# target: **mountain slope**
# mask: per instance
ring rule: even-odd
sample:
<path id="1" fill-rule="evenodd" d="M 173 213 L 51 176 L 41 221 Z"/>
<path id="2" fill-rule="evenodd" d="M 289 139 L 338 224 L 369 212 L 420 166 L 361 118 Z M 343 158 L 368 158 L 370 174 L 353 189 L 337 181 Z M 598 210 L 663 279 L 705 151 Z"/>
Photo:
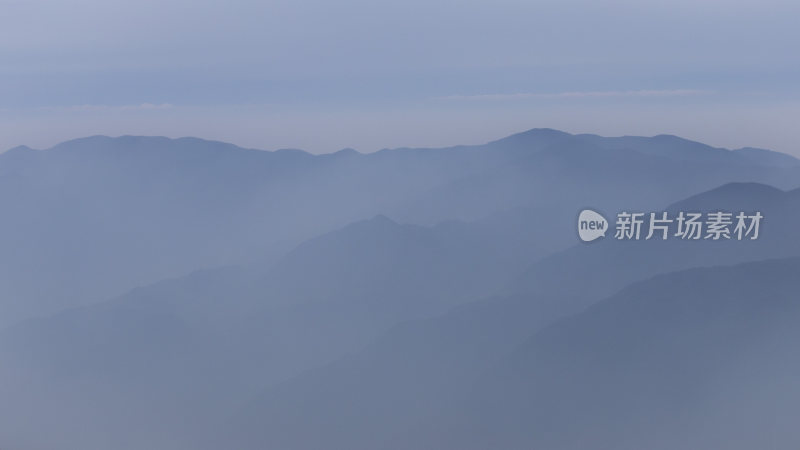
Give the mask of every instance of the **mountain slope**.
<path id="1" fill-rule="evenodd" d="M 708 240 L 688 241 L 673 237 L 665 242 L 659 239 L 632 241 L 607 238 L 592 245 L 579 245 L 536 263 L 509 289 L 513 292 L 561 292 L 560 296 L 553 300 L 567 306 L 572 305 L 574 313 L 587 305 L 586 301 L 609 295 L 631 282 L 654 275 L 690 267 L 714 265 L 796 255 L 800 254 L 800 242 L 793 238 L 795 225 L 800 218 L 800 190 L 785 192 L 766 185 L 750 183 L 731 183 L 691 197 L 663 208 L 642 209 L 645 211 L 667 211 L 673 219 L 680 211 L 705 213 L 721 211 L 754 213 L 759 210 L 763 215 L 760 238 L 755 240 L 712 241 Z M 579 285 L 571 284 L 568 291 L 558 288 L 577 275 L 583 280 Z M 676 226 L 673 222 L 671 230 L 674 234 Z M 604 264 L 613 260 L 615 264 Z"/>
<path id="2" fill-rule="evenodd" d="M 697 143 L 665 137 L 625 139 L 578 136 L 552 130 L 535 129 L 486 144 L 438 149 L 397 149 L 368 154 L 348 152 L 315 156 L 296 150 L 258 151 L 192 138 L 175 139 L 127 136 L 112 138 L 98 136 L 71 141 L 43 151 L 20 148 L 0 154 L 0 204 L 5 212 L 0 227 L 0 296 L 0 325 L 115 296 L 133 288 L 203 268 L 234 264 L 268 253 L 273 259 L 307 238 L 365 217 L 384 213 L 405 223 L 432 224 L 451 219 L 474 220 L 515 208 L 572 209 L 588 204 L 610 209 L 680 198 L 731 181 L 761 181 L 783 188 L 796 187 L 800 169 L 764 164 Z"/>
<path id="3" fill-rule="evenodd" d="M 733 152 L 759 164 L 780 167 L 786 167 L 788 168 L 800 166 L 800 160 L 792 156 L 771 150 L 748 147 L 733 150 Z"/>
<path id="4" fill-rule="evenodd" d="M 523 448 L 542 447 L 558 449 L 590 448 L 796 448 L 800 435 L 793 423 L 800 414 L 800 393 L 794 380 L 800 372 L 800 360 L 795 349 L 800 339 L 796 324 L 800 316 L 799 287 L 800 260 L 795 258 L 716 268 L 697 269 L 660 276 L 633 286 L 577 316 L 559 322 L 536 335 L 475 385 L 465 408 L 463 403 L 455 414 L 468 417 L 464 435 L 452 434 L 467 448 Z"/>
<path id="5" fill-rule="evenodd" d="M 462 337 L 450 332 L 449 347 L 440 328 L 431 342 L 423 324 L 406 334 L 404 344 L 384 345 L 271 389 L 234 418 L 223 440 L 242 448 L 373 448 L 412 449 L 424 448 L 507 449 L 540 448 L 567 449 L 604 448 L 794 448 L 800 439 L 792 418 L 800 416 L 800 392 L 794 382 L 800 367 L 795 348 L 800 339 L 795 323 L 800 319 L 800 306 L 796 293 L 800 285 L 800 261 L 796 258 L 672 273 L 635 284 L 583 313 L 560 321 L 539 332 L 513 352 L 491 345 L 478 328 Z M 465 354 L 475 351 L 491 354 L 483 368 L 469 365 Z M 510 325 L 504 318 L 496 326 Z"/>
<path id="6" fill-rule="evenodd" d="M 440 410 L 530 335 L 558 318 L 581 310 L 633 282 L 658 274 L 691 267 L 760 259 L 773 256 L 800 255 L 800 248 L 794 236 L 799 211 L 800 191 L 784 192 L 767 186 L 754 184 L 730 184 L 678 203 L 669 209 L 713 210 L 717 207 L 750 210 L 761 207 L 766 217 L 760 240 L 722 243 L 669 241 L 665 242 L 608 242 L 579 246 L 538 262 L 523 277 L 525 284 L 513 294 L 491 298 L 460 307 L 439 317 L 405 324 L 392 330 L 362 352 L 274 387 L 233 418 L 223 440 L 240 437 L 242 447 L 272 444 L 286 448 L 324 448 L 323 443 L 334 443 L 349 448 L 391 448 L 388 442 L 404 442 L 412 433 L 406 430 L 430 419 L 437 427 Z M 416 448 L 451 448 L 422 441 Z M 357 431 L 364 428 L 377 431 L 366 435 Z"/>
<path id="7" fill-rule="evenodd" d="M 357 351 L 378 335 L 402 321 L 427 317 L 493 292 L 519 272 L 520 258 L 535 259 L 543 247 L 518 238 L 524 230 L 537 229 L 526 214 L 508 213 L 499 219 L 491 218 L 475 223 L 448 222 L 432 228 L 397 223 L 381 215 L 307 241 L 273 264 L 207 270 L 135 290 L 110 302 L 72 309 L 50 317 L 23 322 L 0 333 L 0 397 L 5 405 L 0 411 L 11 422 L 20 409 L 37 412 L 38 418 L 66 425 L 39 437 L 35 432 L 38 420 L 0 428 L 0 434 L 22 429 L 34 446 L 69 445 L 81 448 L 120 448 L 121 435 L 132 449 L 151 446 L 188 436 L 193 427 L 206 428 L 268 385 Z M 68 405 L 75 410 L 67 419 L 55 405 Z M 92 423 L 106 431 L 79 432 Z M 139 425 L 133 431 L 125 421 L 136 420 Z"/>

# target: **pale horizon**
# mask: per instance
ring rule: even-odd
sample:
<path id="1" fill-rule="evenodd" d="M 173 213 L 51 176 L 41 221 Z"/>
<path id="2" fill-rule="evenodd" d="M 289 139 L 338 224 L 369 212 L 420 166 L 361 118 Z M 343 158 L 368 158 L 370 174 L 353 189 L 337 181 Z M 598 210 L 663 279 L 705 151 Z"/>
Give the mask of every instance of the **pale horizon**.
<path id="1" fill-rule="evenodd" d="M 178 0 L 137 2 L 86 0 L 66 4 L 57 0 L 3 1 L 0 25 L 0 151 L 20 145 L 42 148 L 73 138 L 100 134 L 192 136 L 266 149 L 294 147 L 322 154 L 348 147 L 367 153 L 386 147 L 435 147 L 485 141 L 537 126 L 606 136 L 672 134 L 720 147 L 760 147 L 800 156 L 795 120 L 800 114 L 800 63 L 795 55 L 800 32 L 796 25 L 800 4 L 779 0 L 643 2 L 571 0 L 557 3 L 508 0 L 452 4 L 444 1 L 379 4 L 355 0 L 342 3 L 236 0 L 225 4 Z"/>

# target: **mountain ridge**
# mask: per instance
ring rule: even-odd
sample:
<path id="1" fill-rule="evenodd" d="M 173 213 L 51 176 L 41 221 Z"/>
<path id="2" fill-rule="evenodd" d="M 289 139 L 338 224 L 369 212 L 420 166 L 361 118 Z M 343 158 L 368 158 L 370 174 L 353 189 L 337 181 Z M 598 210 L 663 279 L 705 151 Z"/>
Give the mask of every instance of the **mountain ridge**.
<path id="1" fill-rule="evenodd" d="M 764 212 L 772 227 L 761 236 L 764 241 L 732 242 L 725 248 L 702 242 L 675 242 L 676 250 L 659 241 L 650 246 L 644 241 L 619 247 L 581 244 L 535 263 L 541 273 L 531 280 L 532 288 L 492 297 L 456 307 L 443 315 L 425 320 L 408 322 L 391 330 L 364 351 L 267 390 L 259 400 L 247 406 L 232 418 L 228 436 L 253 434 L 255 443 L 313 448 L 322 441 L 337 442 L 349 448 L 361 448 L 351 443 L 365 437 L 364 448 L 403 448 L 404 427 L 435 420 L 441 415 L 440 402 L 446 403 L 509 352 L 543 329 L 568 318 L 588 312 L 606 299 L 658 285 L 659 289 L 651 289 L 657 294 L 673 274 L 703 274 L 722 265 L 733 267 L 733 272 L 756 264 L 764 271 L 771 263 L 753 262 L 766 257 L 779 262 L 800 262 L 800 248 L 792 238 L 798 209 L 791 204 L 777 203 Z M 707 202 L 703 210 L 716 208 L 715 193 L 741 194 L 741 189 L 771 192 L 783 196 L 783 192 L 768 186 L 749 183 L 732 183 L 696 197 Z M 365 426 L 374 420 L 392 430 L 373 441 L 348 426 Z M 325 437 L 303 437 L 289 430 L 295 425 L 319 430 Z M 275 436 L 257 432 L 271 423 L 282 423 L 281 430 L 274 430 Z M 440 444 L 440 448 L 471 448 L 466 442 L 457 442 L 451 446 Z M 417 442 L 407 448 L 437 447 L 429 442 Z M 347 404 L 348 415 L 335 413 L 341 404 Z M 784 271 L 774 273 L 790 280 L 792 274 Z M 749 292 L 763 288 L 760 283 L 753 283 Z M 709 288 L 700 290 L 700 294 L 714 294 Z M 747 199 L 734 194 L 734 198 L 747 204 Z M 691 289 L 691 283 L 683 283 L 680 288 Z M 446 423 L 433 428 L 448 430 Z M 488 445 L 484 448 L 517 448 Z M 393 422 L 401 425 L 396 429 L 391 429 Z M 583 265 L 574 264 L 575 260 L 587 262 Z M 653 264 L 663 258 L 667 263 Z M 353 384 L 356 379 L 370 380 Z M 612 259 L 618 267 L 609 267 Z M 627 252 L 637 246 L 636 252 Z"/>
<path id="2" fill-rule="evenodd" d="M 315 156 L 342 154 L 343 155 L 368 155 L 384 151 L 437 150 L 468 149 L 478 147 L 494 148 L 524 144 L 535 141 L 539 145 L 551 145 L 573 138 L 591 141 L 605 140 L 610 143 L 626 143 L 623 147 L 637 142 L 641 143 L 648 140 L 664 144 L 679 144 L 709 151 L 726 151 L 732 154 L 747 154 L 753 161 L 757 161 L 762 157 L 792 165 L 800 164 L 800 160 L 793 156 L 782 152 L 761 148 L 745 147 L 734 149 L 715 147 L 693 140 L 670 134 L 661 134 L 650 136 L 629 135 L 619 136 L 604 136 L 586 133 L 573 134 L 552 128 L 532 128 L 527 130 L 478 144 L 464 144 L 441 147 L 424 147 L 420 148 L 406 147 L 387 148 L 373 152 L 362 153 L 351 148 L 347 148 L 327 153 L 311 153 L 301 149 L 287 148 L 270 150 L 240 146 L 229 142 L 190 136 L 173 138 L 156 135 L 94 135 L 70 139 L 56 144 L 41 151 L 70 148 L 86 144 L 142 143 L 163 144 L 168 142 L 223 146 L 233 150 L 251 150 L 270 153 L 289 150 L 300 152 Z M 32 149 L 24 144 L 12 149 Z M 12 148 L 0 153 L 7 153 Z"/>

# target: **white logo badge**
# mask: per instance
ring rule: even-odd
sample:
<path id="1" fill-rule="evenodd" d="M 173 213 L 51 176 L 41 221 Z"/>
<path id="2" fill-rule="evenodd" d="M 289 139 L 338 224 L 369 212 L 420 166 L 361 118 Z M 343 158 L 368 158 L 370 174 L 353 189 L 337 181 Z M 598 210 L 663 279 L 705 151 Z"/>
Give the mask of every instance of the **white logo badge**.
<path id="1" fill-rule="evenodd" d="M 606 232 L 608 228 L 608 221 L 600 214 L 590 209 L 586 209 L 581 211 L 578 218 L 578 233 L 581 240 L 585 242 L 591 242 L 601 237 L 605 237 Z"/>

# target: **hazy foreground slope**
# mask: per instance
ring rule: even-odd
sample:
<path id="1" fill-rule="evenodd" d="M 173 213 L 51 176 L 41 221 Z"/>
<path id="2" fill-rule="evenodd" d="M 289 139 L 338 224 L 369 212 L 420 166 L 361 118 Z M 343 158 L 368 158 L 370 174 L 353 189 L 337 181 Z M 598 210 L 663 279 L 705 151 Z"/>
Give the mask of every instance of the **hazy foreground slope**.
<path id="1" fill-rule="evenodd" d="M 396 328 L 363 352 L 273 388 L 233 418 L 224 439 L 243 437 L 243 445 L 278 445 L 287 448 L 325 448 L 322 444 L 327 440 L 349 448 L 375 448 L 408 439 L 408 428 L 430 419 L 435 429 L 442 409 L 527 337 L 557 318 L 580 310 L 623 288 L 627 284 L 657 274 L 685 268 L 800 254 L 800 244 L 795 237 L 795 225 L 800 218 L 800 191 L 784 192 L 768 186 L 753 184 L 731 184 L 693 197 L 671 207 L 689 210 L 735 209 L 748 211 L 759 207 L 766 217 L 760 240 L 720 243 L 667 241 L 655 243 L 641 242 L 608 242 L 579 246 L 534 264 L 522 278 L 537 277 L 535 282 L 514 284 L 517 292 L 464 306 L 437 318 L 409 323 Z M 712 285 L 697 288 L 712 298 L 715 293 Z M 742 283 L 762 286 L 757 278 L 743 278 Z M 360 433 L 362 429 L 377 430 L 368 434 Z M 456 445 L 431 448 L 460 448 Z"/>
<path id="2" fill-rule="evenodd" d="M 115 300 L 70 310 L 44 319 L 29 320 L 0 333 L 0 365 L 3 433 L 22 433 L 19 442 L 47 446 L 67 443 L 84 448 L 119 446 L 122 439 L 132 448 L 193 436 L 192 428 L 219 421 L 265 386 L 358 349 L 399 322 L 438 314 L 453 306 L 488 295 L 510 281 L 524 267 L 521 262 L 537 258 L 549 243 L 525 243 L 524 231 L 550 231 L 546 222 L 531 222 L 528 213 L 514 212 L 472 223 L 448 222 L 435 227 L 400 225 L 383 216 L 359 222 L 305 242 L 273 265 L 256 265 L 208 270 L 135 290 Z M 40 435 L 34 432 L 44 422 L 61 423 L 65 427 Z M 37 414 L 37 419 L 18 422 L 21 410 Z M 55 405 L 71 405 L 70 417 L 61 416 Z M 127 421 L 136 419 L 139 428 L 130 428 Z M 90 432 L 75 431 L 89 426 Z"/>
<path id="3" fill-rule="evenodd" d="M 21 147 L 0 154 L 0 200 L 4 213 L 0 226 L 0 291 L 0 324 L 118 295 L 134 287 L 199 269 L 229 264 L 266 253 L 278 254 L 307 238 L 357 220 L 383 213 L 404 223 L 432 224 L 449 219 L 475 219 L 517 207 L 574 208 L 588 204 L 600 207 L 633 206 L 670 201 L 732 181 L 761 181 L 785 188 L 796 186 L 800 170 L 759 154 L 752 157 L 672 137 L 638 138 L 610 138 L 575 136 L 553 130 L 534 130 L 482 145 L 435 149 L 396 149 L 364 155 L 349 151 L 317 156 L 294 150 L 264 152 L 191 138 L 173 139 L 149 137 L 96 137 L 74 140 L 41 152 Z"/>
<path id="4" fill-rule="evenodd" d="M 580 315 L 562 321 L 537 334 L 474 385 L 452 414 L 465 422 L 444 435 L 431 426 L 432 435 L 456 437 L 449 445 L 461 448 L 542 448 L 561 449 L 599 448 L 635 449 L 708 448 L 750 449 L 755 448 L 790 449 L 800 445 L 800 431 L 795 427 L 800 414 L 800 357 L 796 350 L 800 342 L 800 276 L 800 259 L 795 258 L 716 268 L 697 269 L 660 276 L 634 285 Z"/>
<path id="5" fill-rule="evenodd" d="M 70 142 L 46 151 L 19 149 L 0 155 L 0 199 L 8 208 L 8 220 L 0 222 L 0 296 L 5 324 L 33 314 L 41 316 L 0 330 L 0 445 L 15 448 L 138 449 L 142 448 L 195 449 L 210 436 L 227 436 L 217 447 L 230 446 L 231 435 L 257 447 L 280 441 L 289 448 L 305 448 L 326 436 L 342 448 L 379 443 L 458 400 L 464 390 L 538 329 L 651 275 L 694 266 L 800 254 L 794 228 L 798 218 L 798 193 L 745 182 L 694 195 L 729 181 L 768 181 L 783 189 L 800 182 L 800 170 L 774 154 L 733 152 L 671 137 L 609 138 L 533 130 L 484 145 L 436 149 L 397 149 L 363 155 L 350 151 L 316 157 L 299 151 L 263 152 L 192 139 L 98 137 Z M 541 259 L 574 243 L 575 212 L 586 205 L 608 212 L 628 207 L 649 210 L 689 196 L 683 208 L 763 210 L 762 238 L 752 242 L 603 242 L 575 247 Z M 128 287 L 186 272 L 193 273 L 128 291 Z M 101 295 L 129 291 L 109 301 L 97 302 Z M 192 271 L 229 262 L 241 263 L 223 268 Z M 366 426 L 377 441 L 361 441 Z M 229 416 L 231 428 L 220 426 Z"/>
<path id="6" fill-rule="evenodd" d="M 795 258 L 672 273 L 636 284 L 581 314 L 566 318 L 540 332 L 511 353 L 495 345 L 486 365 L 476 370 L 475 360 L 464 355 L 488 350 L 479 328 L 455 345 L 455 335 L 450 330 L 450 347 L 442 347 L 442 328 L 431 335 L 422 324 L 406 335 L 405 347 L 385 346 L 368 359 L 357 357 L 332 365 L 323 373 L 312 373 L 273 389 L 237 416 L 224 438 L 240 448 L 284 448 L 288 449 L 361 448 L 417 449 L 421 448 L 510 449 L 541 448 L 557 449 L 796 448 L 800 435 L 794 425 L 800 414 L 800 391 L 796 383 L 800 365 L 796 350 L 800 337 L 796 324 L 800 318 L 800 260 Z M 415 355 L 406 353 L 414 337 Z M 494 321 L 499 328 L 508 322 Z"/>

